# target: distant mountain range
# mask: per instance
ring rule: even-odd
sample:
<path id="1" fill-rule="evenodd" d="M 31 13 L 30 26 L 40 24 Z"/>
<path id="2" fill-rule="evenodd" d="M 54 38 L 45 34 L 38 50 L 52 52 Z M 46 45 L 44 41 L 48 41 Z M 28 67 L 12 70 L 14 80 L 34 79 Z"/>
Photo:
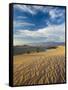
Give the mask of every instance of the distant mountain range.
<path id="1" fill-rule="evenodd" d="M 48 46 L 52 46 L 63 45 L 66 43 L 62 42 L 41 42 L 39 43 L 31 43 L 27 45 L 32 46 L 44 46 L 44 47 Z"/>
<path id="2" fill-rule="evenodd" d="M 40 42 L 38 43 L 31 43 L 23 45 L 17 45 L 19 48 L 19 46 L 28 47 L 34 47 L 38 46 L 45 47 L 55 46 L 60 45 L 64 45 L 66 43 L 64 42 Z M 15 47 L 16 47 L 16 46 L 15 45 Z"/>
<path id="3" fill-rule="evenodd" d="M 53 49 L 57 48 L 57 46 L 66 44 L 63 42 L 41 42 L 43 43 L 39 42 L 41 43 L 31 43 L 27 45 L 18 45 L 13 47 L 13 51 L 14 55 L 22 54 L 27 53 L 34 52 L 38 51 L 36 52 L 45 51 L 48 49 L 53 48 L 55 48 Z"/>

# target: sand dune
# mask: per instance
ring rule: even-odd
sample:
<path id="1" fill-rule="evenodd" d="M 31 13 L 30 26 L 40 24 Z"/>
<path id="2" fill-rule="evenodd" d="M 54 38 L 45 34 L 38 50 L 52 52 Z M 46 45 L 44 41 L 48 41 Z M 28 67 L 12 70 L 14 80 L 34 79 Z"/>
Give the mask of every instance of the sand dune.
<path id="1" fill-rule="evenodd" d="M 64 83 L 65 81 L 65 47 L 63 46 L 58 46 L 58 48 L 54 49 L 50 49 L 45 52 L 37 52 L 39 53 L 34 52 L 36 53 L 24 54 L 14 56 L 14 65 L 13 63 L 14 67 L 13 70 L 14 76 L 13 74 L 14 85 L 30 85 L 41 84 L 45 84 L 60 83 Z"/>

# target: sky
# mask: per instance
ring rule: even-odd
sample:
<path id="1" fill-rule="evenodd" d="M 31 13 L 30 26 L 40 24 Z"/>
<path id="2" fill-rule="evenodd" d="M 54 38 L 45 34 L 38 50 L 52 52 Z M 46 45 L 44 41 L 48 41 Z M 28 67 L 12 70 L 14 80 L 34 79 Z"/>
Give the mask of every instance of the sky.
<path id="1" fill-rule="evenodd" d="M 13 7 L 13 45 L 25 45 L 31 43 L 37 43 L 41 42 L 39 43 L 46 42 L 65 42 L 65 7 L 49 6 L 44 6 L 30 5 L 26 5 L 14 4 Z"/>

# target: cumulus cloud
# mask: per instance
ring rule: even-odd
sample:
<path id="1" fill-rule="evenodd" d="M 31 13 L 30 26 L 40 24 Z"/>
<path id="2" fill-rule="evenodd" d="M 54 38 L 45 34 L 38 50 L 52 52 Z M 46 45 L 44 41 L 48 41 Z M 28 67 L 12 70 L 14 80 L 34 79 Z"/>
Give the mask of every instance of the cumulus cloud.
<path id="1" fill-rule="evenodd" d="M 65 42 L 65 25 L 64 24 L 60 25 L 56 26 L 57 25 L 50 26 L 46 28 L 40 29 L 37 31 L 21 30 L 18 30 L 17 34 L 14 34 L 14 39 L 17 38 L 22 41 L 20 42 L 23 42 L 25 40 L 27 42 L 29 40 L 33 42 L 33 41 L 36 42 L 40 42 L 38 41 L 39 39 L 41 43 L 42 42 L 46 41 L 45 42 L 53 41 L 56 42 L 54 41 L 60 42 L 58 41 L 63 42 Z M 24 43 L 25 43 L 26 42 L 24 42 Z M 30 43 L 30 42 L 29 41 L 29 43 Z"/>
<path id="2" fill-rule="evenodd" d="M 47 42 L 54 41 L 61 42 L 65 42 L 65 8 L 61 7 L 46 6 L 26 5 L 17 5 L 15 4 L 13 9 L 14 9 L 13 27 L 14 35 L 13 34 L 14 40 L 14 45 L 18 45 L 19 43 L 19 45 L 24 44 L 38 42 Z"/>
<path id="3" fill-rule="evenodd" d="M 65 11 L 63 8 L 62 10 L 60 9 L 57 8 L 59 7 L 51 9 L 50 8 L 49 13 L 52 19 L 59 17 L 64 17 Z"/>
<path id="4" fill-rule="evenodd" d="M 32 14 L 36 14 L 38 12 L 36 11 L 41 11 L 45 13 L 45 12 L 49 12 L 52 17 L 54 17 L 58 15 L 60 15 L 60 16 L 65 13 L 65 9 L 61 9 L 63 10 L 59 9 L 61 10 L 57 9 L 61 7 L 46 6 L 42 6 L 32 5 L 14 5 L 14 8 L 16 8 L 22 11 L 22 12 L 25 11 L 23 12 L 28 12 Z"/>
<path id="5" fill-rule="evenodd" d="M 62 24 L 64 22 L 65 18 L 65 9 L 61 7 L 46 6 L 42 6 L 30 5 L 14 5 L 14 28 L 16 25 L 16 29 L 17 27 L 20 28 L 17 26 L 24 26 L 26 30 L 27 29 L 30 28 L 28 29 L 32 30 L 32 26 L 33 26 L 33 30 L 36 29 L 44 28 L 48 26 L 50 24 Z M 28 27 L 29 28 L 26 27 L 27 25 Z"/>
<path id="6" fill-rule="evenodd" d="M 61 34 L 58 36 L 66 34 L 65 33 L 65 29 L 64 24 L 60 25 L 57 25 L 59 26 L 53 25 L 46 28 L 40 29 L 36 31 L 23 30 L 18 30 L 18 32 L 22 35 L 28 36 L 37 37 L 42 36 L 43 37 L 51 35 L 56 35 Z"/>

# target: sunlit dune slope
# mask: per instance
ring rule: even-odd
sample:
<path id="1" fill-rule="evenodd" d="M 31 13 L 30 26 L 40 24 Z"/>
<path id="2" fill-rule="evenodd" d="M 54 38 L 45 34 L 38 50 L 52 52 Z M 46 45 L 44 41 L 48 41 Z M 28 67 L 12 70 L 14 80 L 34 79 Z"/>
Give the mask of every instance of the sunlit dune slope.
<path id="1" fill-rule="evenodd" d="M 43 84 L 47 84 L 60 83 L 64 83 L 66 81 L 65 78 L 65 47 L 63 46 L 59 46 L 55 49 L 50 49 L 44 52 L 37 52 L 39 53 L 34 52 L 36 53 L 24 54 L 14 56 L 13 65 L 14 65 L 13 72 L 13 79 L 14 83 L 12 84 L 17 85 L 28 85 Z"/>

